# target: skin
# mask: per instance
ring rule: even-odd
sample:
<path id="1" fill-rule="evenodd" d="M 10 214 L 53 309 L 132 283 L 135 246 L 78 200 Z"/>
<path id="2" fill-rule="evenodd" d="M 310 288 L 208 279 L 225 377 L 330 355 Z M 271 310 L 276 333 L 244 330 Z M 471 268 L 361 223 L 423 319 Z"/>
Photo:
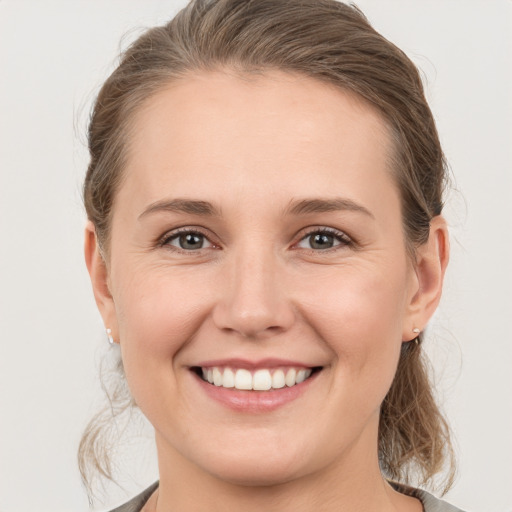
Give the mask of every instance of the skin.
<path id="1" fill-rule="evenodd" d="M 155 428 L 161 485 L 144 510 L 301 511 L 421 511 L 420 501 L 395 492 L 381 476 L 378 465 L 377 439 L 379 407 L 391 384 L 402 344 L 414 338 L 413 327 L 424 328 L 439 302 L 448 255 L 447 228 L 441 216 L 432 220 L 429 242 L 418 248 L 414 266 L 408 257 L 402 224 L 399 192 L 388 168 L 392 148 L 386 124 L 374 109 L 354 95 L 306 77 L 270 71 L 256 77 L 220 71 L 190 75 L 160 91 L 136 114 L 124 181 L 115 198 L 109 249 L 105 262 L 99 253 L 93 224 L 86 226 L 85 254 L 98 307 L 121 350 L 128 383 L 138 405 Z M 323 369 L 300 397 L 268 413 L 235 412 L 210 399 L 201 389 L 189 367 L 201 361 L 236 357 L 253 360 L 269 357 L 298 360 Z M 216 214 L 155 208 L 155 204 L 178 199 L 210 202 Z M 196 250 L 180 249 L 174 230 L 185 227 L 204 235 L 204 246 Z M 342 207 L 328 211 L 299 212 L 290 205 L 312 199 L 330 201 L 342 199 Z M 312 248 L 310 234 L 328 228 L 333 248 Z M 347 200 L 359 209 L 347 209 Z"/>

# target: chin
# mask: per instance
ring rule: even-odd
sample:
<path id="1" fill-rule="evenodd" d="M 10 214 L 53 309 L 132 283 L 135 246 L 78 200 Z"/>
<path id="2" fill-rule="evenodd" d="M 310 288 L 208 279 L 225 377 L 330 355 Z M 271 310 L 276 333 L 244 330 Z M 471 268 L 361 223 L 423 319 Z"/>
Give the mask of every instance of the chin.
<path id="1" fill-rule="evenodd" d="M 284 460 L 270 462 L 261 456 L 254 460 L 246 458 L 242 459 L 243 456 L 239 456 L 234 460 L 230 460 L 228 464 L 218 465 L 214 468 L 210 468 L 210 474 L 219 479 L 234 485 L 250 487 L 266 487 L 275 486 L 286 483 L 301 476 L 300 472 L 300 468 L 293 467 Z"/>
<path id="2" fill-rule="evenodd" d="M 287 441 L 280 435 L 269 435 L 265 438 L 258 435 L 253 430 L 253 436 L 244 436 L 240 439 L 224 437 L 223 442 L 212 442 L 205 446 L 200 443 L 195 444 L 194 453 L 185 454 L 186 458 L 195 466 L 215 478 L 231 484 L 246 486 L 273 486 L 285 483 L 305 475 L 310 472 L 315 464 L 310 454 L 304 448 L 304 443 L 297 439 Z"/>

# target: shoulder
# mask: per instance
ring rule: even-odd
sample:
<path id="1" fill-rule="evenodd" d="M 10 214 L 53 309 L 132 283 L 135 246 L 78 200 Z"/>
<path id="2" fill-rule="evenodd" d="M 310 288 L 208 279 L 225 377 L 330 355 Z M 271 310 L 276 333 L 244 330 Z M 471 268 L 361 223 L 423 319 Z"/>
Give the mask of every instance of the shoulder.
<path id="1" fill-rule="evenodd" d="M 444 501 L 437 498 L 423 490 L 418 490 L 418 497 L 422 503 L 424 508 L 425 512 L 463 512 L 462 510 Z"/>
<path id="2" fill-rule="evenodd" d="M 128 502 L 112 510 L 111 512 L 139 512 L 149 499 L 153 492 L 157 489 L 159 482 L 156 482 Z"/>
<path id="3" fill-rule="evenodd" d="M 462 510 L 444 501 L 421 489 L 417 489 L 394 482 L 390 482 L 390 483 L 394 489 L 402 493 L 416 498 L 420 500 L 423 506 L 425 512 L 463 512 Z"/>

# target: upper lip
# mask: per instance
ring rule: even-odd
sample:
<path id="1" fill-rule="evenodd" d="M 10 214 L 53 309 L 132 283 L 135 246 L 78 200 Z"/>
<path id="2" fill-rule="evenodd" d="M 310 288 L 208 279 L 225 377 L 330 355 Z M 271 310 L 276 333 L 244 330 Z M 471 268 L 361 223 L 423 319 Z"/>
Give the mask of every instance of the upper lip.
<path id="1" fill-rule="evenodd" d="M 197 363 L 193 367 L 209 368 L 210 367 L 227 367 L 254 370 L 263 368 L 268 369 L 283 367 L 305 368 L 305 369 L 317 367 L 321 365 L 314 365 L 308 364 L 298 361 L 293 361 L 288 359 L 270 358 L 261 359 L 253 361 L 237 358 L 210 360 Z"/>

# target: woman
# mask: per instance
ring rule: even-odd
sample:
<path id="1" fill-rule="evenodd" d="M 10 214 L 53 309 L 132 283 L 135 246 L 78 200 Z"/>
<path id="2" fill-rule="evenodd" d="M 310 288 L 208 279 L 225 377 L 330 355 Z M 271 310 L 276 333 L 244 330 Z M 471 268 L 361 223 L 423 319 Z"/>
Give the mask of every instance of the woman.
<path id="1" fill-rule="evenodd" d="M 416 68 L 402 52 L 373 30 L 358 9 L 329 0 L 200 0 L 192 2 L 167 25 L 149 30 L 130 47 L 98 95 L 89 130 L 90 162 L 83 193 L 89 219 L 85 241 L 86 262 L 109 340 L 120 345 L 123 369 L 133 400 L 155 428 L 160 482 L 118 510 L 312 510 L 445 511 L 458 510 L 407 483 L 427 484 L 452 459 L 447 425 L 435 404 L 422 360 L 421 335 L 439 302 L 449 251 L 446 223 L 441 215 L 445 168 L 444 158 Z M 98 432 L 92 427 L 80 447 L 83 460 L 90 454 Z"/>

